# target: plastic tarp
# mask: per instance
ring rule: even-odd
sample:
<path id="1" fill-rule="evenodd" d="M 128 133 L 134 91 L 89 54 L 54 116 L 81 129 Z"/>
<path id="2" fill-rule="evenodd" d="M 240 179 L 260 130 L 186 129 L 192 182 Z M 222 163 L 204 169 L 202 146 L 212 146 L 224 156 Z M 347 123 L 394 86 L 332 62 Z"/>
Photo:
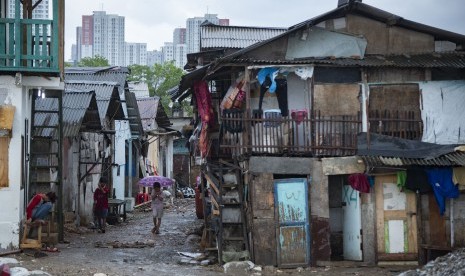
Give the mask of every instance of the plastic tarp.
<path id="1" fill-rule="evenodd" d="M 423 134 L 422 141 L 425 142 L 447 145 L 452 144 L 465 144 L 465 81 L 445 81 L 423 82 L 419 83 L 421 91 L 421 101 L 420 105 L 423 124 Z"/>

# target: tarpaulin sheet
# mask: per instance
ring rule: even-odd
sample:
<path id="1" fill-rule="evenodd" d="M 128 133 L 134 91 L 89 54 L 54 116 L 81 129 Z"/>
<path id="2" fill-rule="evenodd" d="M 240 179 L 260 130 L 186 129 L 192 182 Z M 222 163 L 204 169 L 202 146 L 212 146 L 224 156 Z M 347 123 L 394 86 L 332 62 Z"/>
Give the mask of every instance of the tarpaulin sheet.
<path id="1" fill-rule="evenodd" d="M 465 144 L 465 81 L 445 81 L 423 82 L 419 83 L 421 91 L 421 101 L 420 105 L 423 124 L 423 134 L 422 141 L 426 142 L 446 145 L 447 144 Z"/>

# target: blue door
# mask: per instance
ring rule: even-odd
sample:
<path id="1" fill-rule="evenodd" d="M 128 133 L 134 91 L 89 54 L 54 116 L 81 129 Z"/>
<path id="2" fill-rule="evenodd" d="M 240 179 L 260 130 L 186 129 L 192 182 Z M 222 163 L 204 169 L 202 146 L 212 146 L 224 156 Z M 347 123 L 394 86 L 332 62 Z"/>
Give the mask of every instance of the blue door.
<path id="1" fill-rule="evenodd" d="M 277 261 L 279 267 L 295 267 L 309 264 L 310 258 L 310 243 L 308 211 L 308 196 L 307 179 L 302 179 L 284 179 L 274 181 L 275 195 L 275 207 L 278 221 L 277 234 Z"/>

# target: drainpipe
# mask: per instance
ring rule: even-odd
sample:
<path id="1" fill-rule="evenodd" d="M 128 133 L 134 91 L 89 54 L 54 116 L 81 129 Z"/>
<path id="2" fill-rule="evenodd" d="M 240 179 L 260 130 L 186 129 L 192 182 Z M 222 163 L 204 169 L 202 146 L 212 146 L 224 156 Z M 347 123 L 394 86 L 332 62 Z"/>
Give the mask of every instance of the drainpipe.
<path id="1" fill-rule="evenodd" d="M 80 198 L 81 188 L 81 163 L 80 165 L 81 157 L 81 144 L 82 140 L 81 138 L 81 134 L 79 134 L 78 151 L 78 161 L 77 159 L 78 167 L 77 179 L 78 181 L 77 200 L 76 215 L 76 226 L 79 227 L 80 225 Z"/>
<path id="2" fill-rule="evenodd" d="M 451 237 L 451 247 L 454 248 L 454 239 L 455 241 L 454 232 L 454 200 L 455 199 L 451 198 L 450 203 L 450 219 Z"/>
<path id="3" fill-rule="evenodd" d="M 131 136 L 128 140 L 128 153 L 129 157 L 128 164 L 128 192 L 127 197 L 132 197 L 132 166 L 133 161 L 132 144 L 132 138 Z"/>

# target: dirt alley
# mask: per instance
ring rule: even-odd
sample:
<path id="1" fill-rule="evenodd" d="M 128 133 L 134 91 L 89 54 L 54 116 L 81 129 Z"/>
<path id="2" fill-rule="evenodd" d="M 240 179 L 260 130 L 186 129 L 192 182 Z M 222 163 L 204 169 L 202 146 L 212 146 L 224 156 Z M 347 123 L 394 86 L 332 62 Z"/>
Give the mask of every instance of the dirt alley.
<path id="1" fill-rule="evenodd" d="M 10 256 L 20 261 L 19 265 L 30 270 L 41 270 L 52 275 L 93 275 L 97 273 L 111 275 L 224 275 L 223 268 L 216 264 L 205 266 L 185 264 L 180 263 L 181 257 L 177 252 L 200 252 L 199 243 L 203 220 L 196 219 L 195 212 L 194 199 L 175 199 L 174 205 L 165 211 L 160 234 L 155 236 L 151 234 L 152 225 L 151 212 L 143 212 L 135 211 L 129 214 L 127 221 L 114 226 L 109 226 L 104 234 L 83 227 L 77 228 L 67 225 L 65 233 L 65 240 L 69 242 L 56 245 L 60 252 L 47 252 L 45 257 L 35 258 L 28 252 Z M 410 268 L 404 267 L 362 267 L 328 266 L 316 268 L 312 267 L 295 269 L 279 269 L 271 267 L 264 267 L 261 272 L 250 272 L 250 275 L 395 275 Z"/>

